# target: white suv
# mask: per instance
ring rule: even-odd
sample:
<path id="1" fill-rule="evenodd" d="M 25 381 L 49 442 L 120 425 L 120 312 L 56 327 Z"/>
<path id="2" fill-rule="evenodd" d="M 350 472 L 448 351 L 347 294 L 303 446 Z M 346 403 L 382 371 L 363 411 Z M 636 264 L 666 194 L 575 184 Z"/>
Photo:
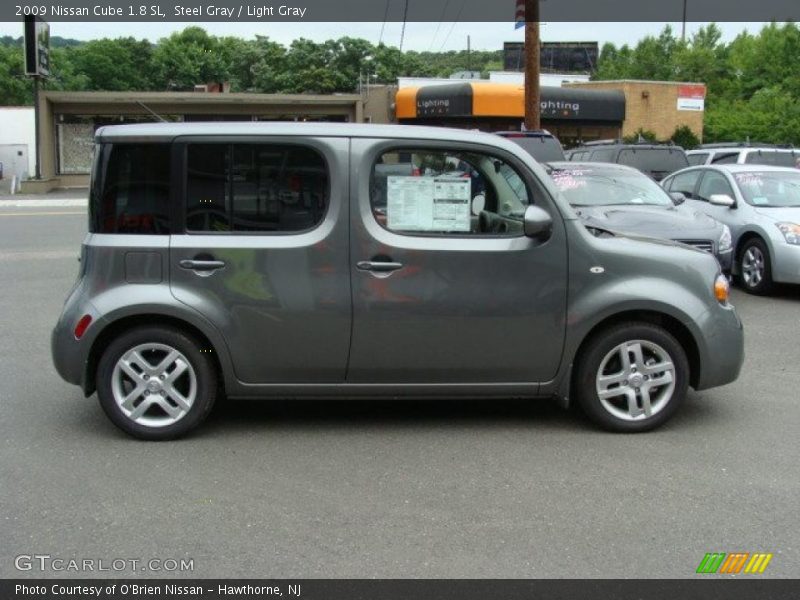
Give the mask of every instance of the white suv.
<path id="1" fill-rule="evenodd" d="M 754 147 L 748 146 L 724 145 L 709 144 L 686 152 L 689 164 L 693 166 L 708 164 L 754 164 L 787 167 L 800 167 L 800 149 L 780 148 L 765 146 Z"/>

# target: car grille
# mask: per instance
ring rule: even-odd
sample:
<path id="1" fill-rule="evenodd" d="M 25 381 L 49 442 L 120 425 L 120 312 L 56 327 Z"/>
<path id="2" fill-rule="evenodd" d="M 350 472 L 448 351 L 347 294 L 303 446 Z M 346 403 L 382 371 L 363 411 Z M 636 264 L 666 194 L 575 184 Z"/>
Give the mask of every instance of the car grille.
<path id="1" fill-rule="evenodd" d="M 712 241 L 708 240 L 674 240 L 681 243 L 686 244 L 709 253 L 713 253 L 714 249 Z"/>

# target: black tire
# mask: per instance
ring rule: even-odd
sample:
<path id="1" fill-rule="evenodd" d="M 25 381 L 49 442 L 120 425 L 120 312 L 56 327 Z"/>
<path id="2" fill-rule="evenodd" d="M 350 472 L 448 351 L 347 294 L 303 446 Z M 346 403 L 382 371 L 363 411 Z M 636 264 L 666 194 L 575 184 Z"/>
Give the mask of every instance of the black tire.
<path id="1" fill-rule="evenodd" d="M 101 407 L 113 423 L 128 434 L 143 440 L 169 440 L 181 437 L 199 425 L 209 414 L 216 400 L 218 388 L 217 372 L 208 348 L 204 348 L 197 340 L 177 328 L 165 326 L 144 326 L 126 331 L 110 343 L 102 355 L 98 365 L 96 380 L 97 394 Z M 114 371 L 119 360 L 130 350 L 144 344 L 161 344 L 177 350 L 189 364 L 194 373 L 196 385 L 195 398 L 191 406 L 176 422 L 161 426 L 150 426 L 137 423 L 126 415 L 115 399 L 113 388 Z M 169 418 L 165 411 L 156 406 L 153 410 L 164 412 L 164 418 Z"/>
<path id="2" fill-rule="evenodd" d="M 579 404 L 589 418 L 603 428 L 611 431 L 632 433 L 648 431 L 661 426 L 673 415 L 685 398 L 688 389 L 689 369 L 686 353 L 678 341 L 667 331 L 659 326 L 643 322 L 629 322 L 610 327 L 595 334 L 582 350 L 575 368 L 573 388 Z M 675 384 L 670 397 L 667 393 L 669 384 L 662 387 L 652 387 L 657 397 L 663 393 L 663 403 L 655 402 L 651 416 L 636 415 L 634 420 L 627 420 L 612 413 L 601 400 L 597 388 L 597 378 L 602 364 L 607 355 L 624 343 L 638 340 L 653 344 L 668 355 L 674 370 L 672 378 Z M 620 403 L 620 411 L 625 411 L 627 404 L 625 397 L 616 397 L 609 400 L 609 404 Z M 641 367 L 635 366 L 631 359 L 631 368 L 638 372 L 638 377 L 644 377 Z M 647 356 L 652 350 L 644 346 L 643 356 Z M 642 408 L 641 397 L 637 394 L 637 405 Z M 642 390 L 648 384 L 642 383 Z M 656 375 L 647 375 L 648 379 Z M 620 366 L 620 373 L 625 370 Z"/>
<path id="3" fill-rule="evenodd" d="M 771 271 L 771 260 L 768 248 L 764 241 L 760 238 L 749 238 L 742 247 L 739 253 L 738 260 L 738 275 L 737 279 L 739 284 L 746 292 L 756 295 L 764 295 L 770 293 L 774 286 Z M 744 271 L 744 266 L 745 258 L 752 248 L 756 251 L 763 257 L 763 276 L 758 282 L 754 284 L 746 278 Z"/>

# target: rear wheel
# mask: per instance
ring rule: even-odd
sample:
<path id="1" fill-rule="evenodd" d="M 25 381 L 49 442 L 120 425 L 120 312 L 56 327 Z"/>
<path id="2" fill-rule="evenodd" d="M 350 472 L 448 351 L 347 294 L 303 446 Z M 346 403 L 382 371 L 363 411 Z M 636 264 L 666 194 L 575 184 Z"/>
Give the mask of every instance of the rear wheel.
<path id="1" fill-rule="evenodd" d="M 739 280 L 744 290 L 752 294 L 761 295 L 768 293 L 771 289 L 773 284 L 772 279 L 769 252 L 765 243 L 759 238 L 750 238 L 742 248 L 739 261 Z"/>
<path id="2" fill-rule="evenodd" d="M 201 423 L 209 413 L 216 399 L 217 387 L 216 371 L 210 357 L 196 340 L 177 329 L 169 327 L 141 327 L 125 332 L 108 346 L 100 360 L 97 373 L 97 392 L 101 406 L 113 423 L 125 432 L 142 439 L 155 440 L 173 439 L 183 435 Z"/>
<path id="3" fill-rule="evenodd" d="M 595 422 L 608 430 L 622 432 L 637 432 L 651 430 L 661 425 L 671 417 L 685 397 L 688 389 L 688 362 L 683 348 L 671 334 L 661 327 L 648 323 L 631 322 L 615 326 L 600 332 L 588 343 L 577 366 L 575 386 L 578 400 L 585 413 Z"/>

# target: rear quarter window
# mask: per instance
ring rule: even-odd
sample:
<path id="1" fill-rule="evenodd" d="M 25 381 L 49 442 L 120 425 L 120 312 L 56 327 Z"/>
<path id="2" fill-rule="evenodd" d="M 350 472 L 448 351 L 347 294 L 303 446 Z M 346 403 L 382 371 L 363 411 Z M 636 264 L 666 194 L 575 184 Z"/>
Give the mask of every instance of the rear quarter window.
<path id="1" fill-rule="evenodd" d="M 170 234 L 170 205 L 169 201 L 170 159 L 170 145 L 161 143 L 116 144 L 105 144 L 97 147 L 98 154 L 93 171 L 94 180 L 90 192 L 90 231 L 95 233 L 144 234 Z"/>

